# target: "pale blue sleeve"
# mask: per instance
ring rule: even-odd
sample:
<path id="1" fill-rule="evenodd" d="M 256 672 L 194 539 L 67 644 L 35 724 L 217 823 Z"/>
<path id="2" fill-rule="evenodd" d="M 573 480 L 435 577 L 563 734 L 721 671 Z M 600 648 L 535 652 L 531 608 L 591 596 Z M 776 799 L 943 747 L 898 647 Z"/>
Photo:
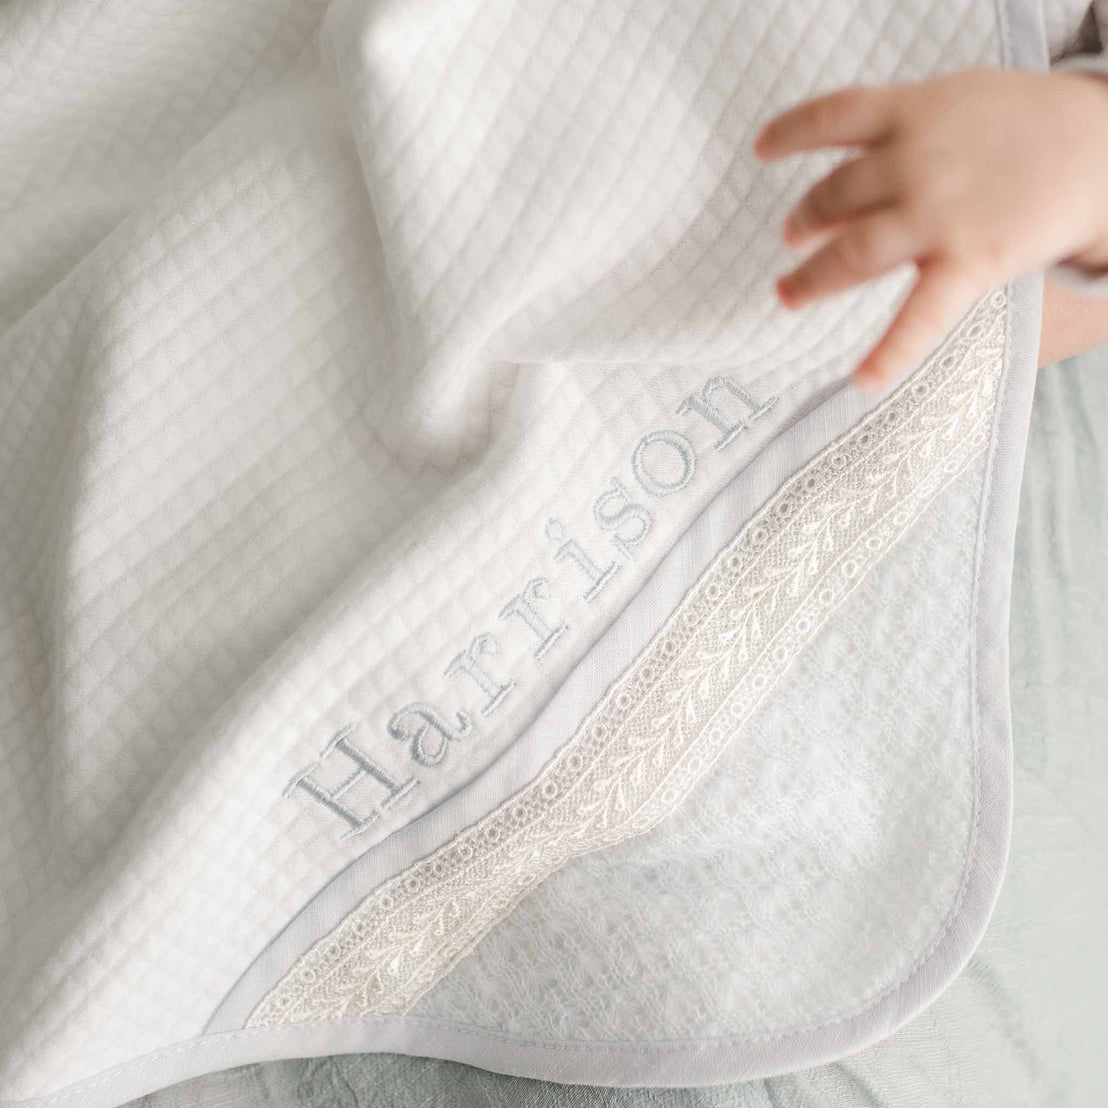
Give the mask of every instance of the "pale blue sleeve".
<path id="1" fill-rule="evenodd" d="M 1061 262 L 1045 270 L 1047 278 L 1056 284 L 1086 296 L 1108 297 L 1108 273 L 1094 274 L 1072 263 Z M 1099 54 L 1081 54 L 1065 57 L 1052 66 L 1052 71 L 1089 71 L 1102 74 L 1108 81 L 1108 50 Z M 1096 13 L 1099 22 L 1105 13 L 1097 6 Z M 1108 11 L 1108 3 L 1103 8 Z"/>

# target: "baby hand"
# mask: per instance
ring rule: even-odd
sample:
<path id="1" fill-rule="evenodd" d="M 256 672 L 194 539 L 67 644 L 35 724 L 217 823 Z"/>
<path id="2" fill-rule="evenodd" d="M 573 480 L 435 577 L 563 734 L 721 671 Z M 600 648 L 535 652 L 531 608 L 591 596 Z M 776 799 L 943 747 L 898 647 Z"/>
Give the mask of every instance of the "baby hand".
<path id="1" fill-rule="evenodd" d="M 919 278 L 887 331 L 855 371 L 854 383 L 877 390 L 930 351 L 983 294 L 1021 275 L 1066 259 L 1096 272 L 1108 265 L 1108 80 L 1077 72 L 1037 73 L 976 69 L 914 84 L 852 87 L 800 104 L 771 120 L 755 138 L 754 153 L 764 161 L 823 147 L 862 147 L 860 155 L 845 162 L 811 188 L 786 218 L 782 236 L 791 247 L 820 247 L 777 283 L 783 305 L 794 308 L 869 280 L 908 260 L 915 263 Z"/>

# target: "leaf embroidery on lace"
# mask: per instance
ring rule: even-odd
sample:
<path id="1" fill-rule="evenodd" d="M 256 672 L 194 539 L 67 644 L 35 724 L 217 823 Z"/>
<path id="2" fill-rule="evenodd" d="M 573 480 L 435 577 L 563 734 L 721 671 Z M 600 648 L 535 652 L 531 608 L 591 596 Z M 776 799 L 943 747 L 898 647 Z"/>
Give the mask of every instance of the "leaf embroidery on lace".
<path id="1" fill-rule="evenodd" d="M 985 449 L 1003 363 L 1007 296 L 1003 289 L 985 298 L 908 380 L 853 428 L 790 478 L 718 554 L 665 623 L 571 737 L 529 784 L 438 849 L 374 889 L 337 927 L 310 948 L 254 1009 L 246 1026 L 405 1012 L 442 978 L 536 885 L 571 859 L 647 831 L 679 805 L 850 591 L 935 497 Z"/>

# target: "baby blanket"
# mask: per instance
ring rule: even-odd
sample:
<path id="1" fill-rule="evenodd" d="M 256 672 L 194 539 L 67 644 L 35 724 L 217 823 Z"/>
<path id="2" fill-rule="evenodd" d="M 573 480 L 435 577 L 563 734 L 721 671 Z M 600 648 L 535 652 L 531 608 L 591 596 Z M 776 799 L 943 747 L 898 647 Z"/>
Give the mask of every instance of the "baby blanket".
<path id="1" fill-rule="evenodd" d="M 833 156 L 759 166 L 749 144 L 760 123 L 791 102 L 845 83 L 910 79 L 978 64 L 1042 68 L 1048 61 L 1041 12 L 1023 0 L 758 4 L 717 0 L 481 0 L 99 6 L 56 0 L 4 9 L 4 232 L 0 253 L 0 719 L 0 1096 L 4 1105 L 115 1105 L 188 1076 L 253 1060 L 373 1049 L 432 1055 L 553 1080 L 685 1085 L 772 1073 L 835 1058 L 888 1034 L 935 997 L 967 960 L 986 925 L 1003 872 L 1011 816 L 1006 621 L 1015 509 L 1038 341 L 1040 277 L 1027 277 L 985 298 L 885 397 L 855 394 L 844 378 L 891 317 L 914 274 L 905 270 L 793 316 L 775 305 L 770 276 L 785 267 L 779 220 Z"/>

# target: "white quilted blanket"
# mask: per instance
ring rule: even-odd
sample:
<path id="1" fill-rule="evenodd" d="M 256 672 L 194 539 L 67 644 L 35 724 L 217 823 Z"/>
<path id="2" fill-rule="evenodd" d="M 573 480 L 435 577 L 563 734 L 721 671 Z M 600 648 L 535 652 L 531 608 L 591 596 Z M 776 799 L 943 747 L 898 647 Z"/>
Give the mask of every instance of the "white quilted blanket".
<path id="1" fill-rule="evenodd" d="M 873 402 L 843 389 L 844 376 L 891 316 L 912 275 L 905 271 L 794 316 L 777 307 L 770 277 L 786 266 L 779 219 L 832 158 L 759 166 L 748 151 L 758 125 L 789 102 L 850 81 L 908 79 L 969 65 L 1046 65 L 1042 20 L 1031 3 L 966 0 L 751 3 L 740 0 L 380 0 L 148 3 L 17 0 L 0 10 L 0 1087 L 4 1103 L 112 1105 L 185 1076 L 252 1059 L 370 1049 L 408 1050 L 562 1079 L 672 1083 L 719 1080 L 837 1056 L 888 1032 L 933 997 L 970 954 L 996 897 L 1009 823 L 1004 623 L 1014 510 L 1039 320 L 1035 278 L 988 296 L 896 394 Z"/>

